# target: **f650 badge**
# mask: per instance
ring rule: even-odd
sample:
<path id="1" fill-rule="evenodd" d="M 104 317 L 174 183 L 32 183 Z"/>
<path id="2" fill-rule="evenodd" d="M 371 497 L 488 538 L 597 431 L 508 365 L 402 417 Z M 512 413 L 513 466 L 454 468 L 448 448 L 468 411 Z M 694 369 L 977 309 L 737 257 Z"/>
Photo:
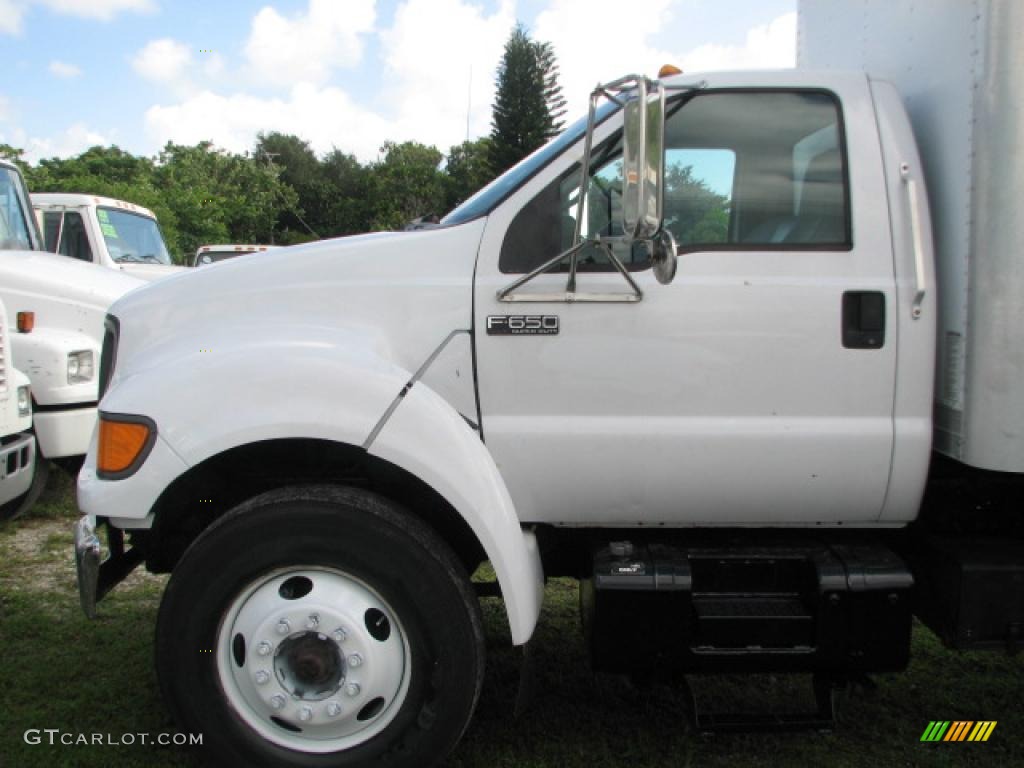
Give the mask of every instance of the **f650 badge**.
<path id="1" fill-rule="evenodd" d="M 487 335 L 557 335 L 559 331 L 559 317 L 552 315 L 513 315 L 509 316 L 487 316 Z"/>

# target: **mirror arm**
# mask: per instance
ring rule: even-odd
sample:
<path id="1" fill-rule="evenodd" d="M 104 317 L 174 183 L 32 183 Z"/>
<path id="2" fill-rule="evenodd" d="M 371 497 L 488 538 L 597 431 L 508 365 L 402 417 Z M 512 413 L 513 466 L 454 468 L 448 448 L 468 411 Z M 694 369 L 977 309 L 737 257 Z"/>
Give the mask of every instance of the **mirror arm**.
<path id="1" fill-rule="evenodd" d="M 539 275 L 550 270 L 559 264 L 568 256 L 574 261 L 578 252 L 586 245 L 585 241 L 572 246 L 536 268 L 530 272 L 517 279 L 507 286 L 497 291 L 497 298 L 502 301 L 509 300 L 509 297 L 515 290 Z"/>
<path id="2" fill-rule="evenodd" d="M 625 280 L 633 291 L 637 301 L 643 299 L 643 293 L 641 289 L 632 277 L 628 270 L 621 261 L 614 253 L 611 247 L 604 240 L 600 240 L 598 244 L 603 249 L 610 261 Z"/>

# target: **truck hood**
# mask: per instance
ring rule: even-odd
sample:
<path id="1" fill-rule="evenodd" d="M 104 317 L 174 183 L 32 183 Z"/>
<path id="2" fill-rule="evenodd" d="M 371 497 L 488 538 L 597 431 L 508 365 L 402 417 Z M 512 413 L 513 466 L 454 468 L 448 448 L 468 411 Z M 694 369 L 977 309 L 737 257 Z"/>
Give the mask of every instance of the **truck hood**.
<path id="1" fill-rule="evenodd" d="M 37 327 L 51 327 L 85 333 L 99 341 L 102 337 L 103 318 L 112 302 L 146 283 L 114 270 L 50 253 L 31 251 L 1 251 L 0 256 L 0 296 L 11 319 L 20 311 L 35 311 Z"/>
<path id="2" fill-rule="evenodd" d="M 287 335 L 300 345 L 305 338 L 335 333 L 364 339 L 373 356 L 413 372 L 453 330 L 471 328 L 474 266 L 486 219 L 479 219 L 461 225 L 409 232 L 362 235 L 260 252 L 187 271 L 151 284 L 118 300 L 110 311 L 119 319 L 120 335 L 115 376 L 126 376 L 157 365 L 173 364 L 169 358 L 185 347 L 204 349 L 252 341 L 258 333 L 280 335 L 281 327 L 293 326 Z"/>
<path id="3" fill-rule="evenodd" d="M 117 269 L 125 274 L 149 282 L 173 275 L 187 270 L 187 267 L 180 266 L 149 264 L 132 264 L 119 264 Z"/>

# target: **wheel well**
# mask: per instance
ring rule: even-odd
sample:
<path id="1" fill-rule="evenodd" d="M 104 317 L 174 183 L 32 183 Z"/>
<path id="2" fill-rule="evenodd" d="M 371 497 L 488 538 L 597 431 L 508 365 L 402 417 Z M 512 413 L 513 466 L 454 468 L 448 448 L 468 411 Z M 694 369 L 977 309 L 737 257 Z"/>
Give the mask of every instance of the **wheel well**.
<path id="1" fill-rule="evenodd" d="M 433 528 L 452 548 L 470 573 L 487 557 L 472 529 L 451 505 L 429 485 L 400 467 L 370 454 L 360 447 L 318 439 L 293 438 L 258 442 L 233 448 L 210 458 L 181 475 L 163 492 L 154 507 L 154 523 L 151 530 L 134 532 L 133 542 L 144 549 L 148 571 L 156 573 L 170 572 L 192 541 L 217 518 L 239 504 L 269 490 L 306 483 L 328 483 L 365 488 L 401 504 Z"/>

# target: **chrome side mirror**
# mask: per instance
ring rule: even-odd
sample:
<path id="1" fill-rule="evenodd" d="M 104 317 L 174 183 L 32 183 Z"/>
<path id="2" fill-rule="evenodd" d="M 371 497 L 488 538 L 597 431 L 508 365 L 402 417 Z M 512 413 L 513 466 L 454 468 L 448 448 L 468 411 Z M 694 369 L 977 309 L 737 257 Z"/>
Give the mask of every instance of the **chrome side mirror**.
<path id="1" fill-rule="evenodd" d="M 661 230 L 663 215 L 662 183 L 664 171 L 665 89 L 660 83 L 638 78 L 634 94 L 624 105 L 623 154 L 622 172 L 623 230 L 628 237 L 639 240 L 650 240 Z"/>

